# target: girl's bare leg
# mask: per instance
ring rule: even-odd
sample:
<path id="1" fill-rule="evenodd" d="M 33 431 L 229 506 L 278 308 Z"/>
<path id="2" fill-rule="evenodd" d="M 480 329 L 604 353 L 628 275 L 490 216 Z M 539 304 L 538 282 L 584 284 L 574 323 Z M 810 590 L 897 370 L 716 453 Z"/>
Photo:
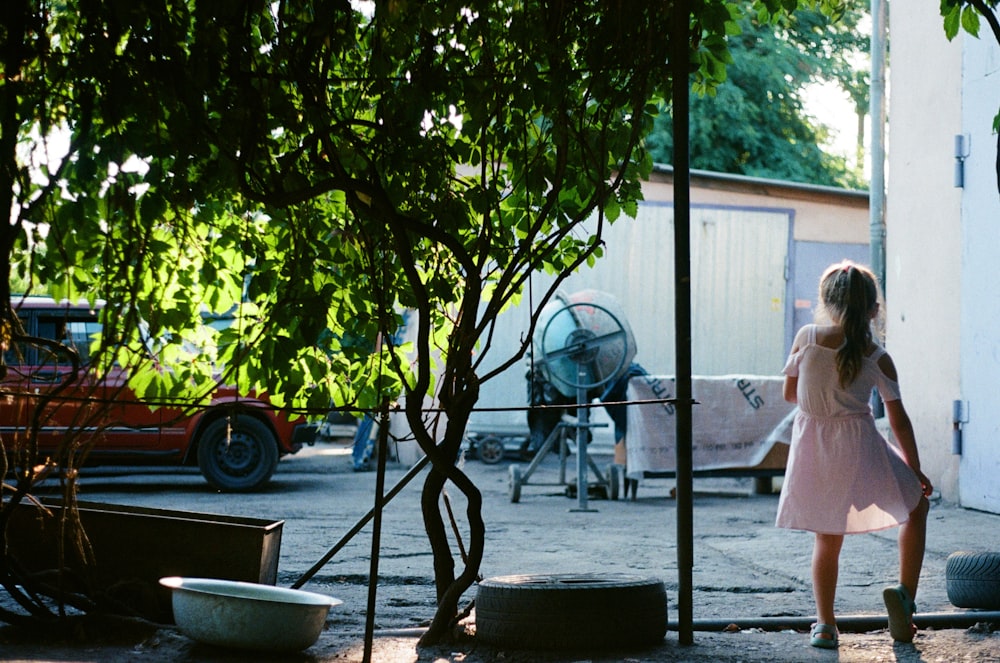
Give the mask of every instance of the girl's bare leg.
<path id="1" fill-rule="evenodd" d="M 812 562 L 812 576 L 818 623 L 835 625 L 834 605 L 839 569 L 839 557 L 843 541 L 843 535 L 821 534 L 816 534 Z"/>
<path id="2" fill-rule="evenodd" d="M 925 548 L 927 516 L 929 508 L 929 504 L 926 498 L 921 498 L 917 507 L 910 513 L 909 520 L 901 526 L 898 537 L 900 570 L 899 574 L 900 582 L 907 590 L 912 601 L 915 598 L 923 561 Z"/>

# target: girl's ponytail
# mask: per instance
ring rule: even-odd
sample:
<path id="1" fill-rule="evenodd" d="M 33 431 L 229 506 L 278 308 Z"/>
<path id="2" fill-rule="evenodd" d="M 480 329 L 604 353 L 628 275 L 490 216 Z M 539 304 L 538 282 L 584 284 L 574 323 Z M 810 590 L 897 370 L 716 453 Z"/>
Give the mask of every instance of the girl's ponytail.
<path id="1" fill-rule="evenodd" d="M 829 268 L 820 281 L 820 298 L 831 318 L 843 328 L 845 335 L 845 343 L 838 351 L 836 359 L 839 381 L 842 387 L 849 386 L 860 373 L 865 354 L 873 338 L 871 324 L 878 302 L 878 289 L 875 277 L 869 270 L 846 260 Z"/>

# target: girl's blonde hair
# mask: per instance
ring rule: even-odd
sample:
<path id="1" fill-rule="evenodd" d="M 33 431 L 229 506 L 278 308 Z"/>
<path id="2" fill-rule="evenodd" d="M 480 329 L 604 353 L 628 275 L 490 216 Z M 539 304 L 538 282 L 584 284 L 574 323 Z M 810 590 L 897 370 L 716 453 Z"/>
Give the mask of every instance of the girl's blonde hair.
<path id="1" fill-rule="evenodd" d="M 848 260 L 829 266 L 820 279 L 819 291 L 820 309 L 817 314 L 827 316 L 831 322 L 841 325 L 845 334 L 845 343 L 838 351 L 836 359 L 839 381 L 842 388 L 850 385 L 861 371 L 863 360 L 869 346 L 875 337 L 873 321 L 881 312 L 881 297 L 877 279 L 871 269 Z M 882 329 L 879 324 L 875 329 Z"/>

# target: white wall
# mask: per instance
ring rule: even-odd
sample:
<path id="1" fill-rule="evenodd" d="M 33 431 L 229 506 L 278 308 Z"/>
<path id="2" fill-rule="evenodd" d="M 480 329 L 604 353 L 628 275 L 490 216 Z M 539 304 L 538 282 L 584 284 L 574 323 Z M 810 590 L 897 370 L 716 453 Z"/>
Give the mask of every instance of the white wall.
<path id="1" fill-rule="evenodd" d="M 965 163 L 965 185 L 962 202 L 964 245 L 962 264 L 962 356 L 961 360 L 962 398 L 968 402 L 969 423 L 964 426 L 963 453 L 960 463 L 960 500 L 963 506 L 1000 513 L 1000 404 L 1000 290 L 996 283 L 997 264 L 1000 259 L 1000 194 L 997 190 L 997 138 L 992 133 L 992 121 L 1000 106 L 1000 48 L 984 24 L 982 39 L 967 38 L 964 43 L 962 132 L 969 135 L 969 155 Z"/>
<path id="2" fill-rule="evenodd" d="M 889 73 L 889 117 L 886 263 L 887 347 L 898 368 L 904 402 L 913 421 L 925 472 L 947 500 L 958 500 L 958 460 L 951 455 L 953 400 L 960 398 L 960 322 L 963 312 L 962 258 L 961 191 L 953 186 L 954 158 L 954 135 L 963 132 L 961 93 L 961 36 L 949 44 L 944 35 L 941 18 L 932 6 L 922 2 L 919 7 L 902 7 L 890 16 L 891 67 Z"/>

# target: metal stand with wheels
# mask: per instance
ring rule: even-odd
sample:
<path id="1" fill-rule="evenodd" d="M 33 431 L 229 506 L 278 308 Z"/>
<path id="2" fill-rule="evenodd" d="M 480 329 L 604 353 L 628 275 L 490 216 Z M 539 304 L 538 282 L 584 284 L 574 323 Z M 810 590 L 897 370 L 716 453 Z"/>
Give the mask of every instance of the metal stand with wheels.
<path id="1" fill-rule="evenodd" d="M 565 483 L 566 432 L 570 427 L 576 430 L 577 454 L 576 493 L 578 504 L 572 511 L 594 511 L 588 507 L 588 470 L 592 470 L 597 478 L 597 487 L 613 499 L 617 498 L 618 482 L 610 469 L 606 477 L 587 454 L 591 428 L 604 427 L 608 424 L 592 424 L 589 419 L 590 391 L 612 382 L 625 371 L 634 353 L 634 340 L 629 329 L 607 308 L 592 301 L 579 301 L 567 304 L 551 315 L 534 345 L 540 356 L 539 363 L 550 377 L 560 382 L 567 388 L 563 393 L 569 397 L 575 393 L 577 406 L 577 423 L 560 423 L 548 437 L 523 475 L 516 465 L 510 467 L 509 483 L 511 502 L 519 502 L 521 489 L 556 440 L 560 440 L 560 483 Z"/>
<path id="2" fill-rule="evenodd" d="M 519 465 L 513 464 L 508 467 L 509 478 L 508 486 L 511 503 L 519 503 L 522 486 L 529 484 L 529 480 L 554 445 L 558 444 L 559 462 L 559 478 L 557 483 L 530 483 L 536 486 L 569 486 L 566 477 L 567 459 L 569 454 L 568 438 L 572 429 L 583 430 L 608 427 L 603 423 L 560 422 L 539 448 L 529 465 L 524 469 Z M 617 466 L 612 466 L 607 476 L 602 473 L 592 458 L 588 457 L 583 460 L 598 477 L 597 486 L 611 499 L 618 499 L 618 482 L 613 479 L 612 473 Z M 576 436 L 578 446 L 580 436 L 579 431 Z M 578 454 L 578 475 L 580 458 Z"/>

